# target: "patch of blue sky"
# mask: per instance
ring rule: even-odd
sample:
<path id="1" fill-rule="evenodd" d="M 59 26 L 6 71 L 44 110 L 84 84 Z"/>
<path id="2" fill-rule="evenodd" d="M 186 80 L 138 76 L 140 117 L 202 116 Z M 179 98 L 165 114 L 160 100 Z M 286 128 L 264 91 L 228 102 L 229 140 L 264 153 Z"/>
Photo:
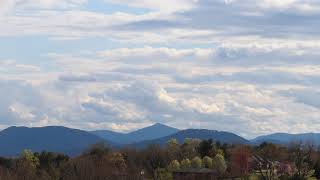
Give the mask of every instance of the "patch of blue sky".
<path id="1" fill-rule="evenodd" d="M 0 48 L 1 50 L 0 59 L 14 59 L 19 61 L 20 62 L 31 62 L 29 63 L 35 62 L 35 63 L 40 61 L 38 57 L 44 54 L 51 48 L 53 48 L 51 44 L 49 43 L 47 38 L 39 36 L 36 37 L 32 36 L 22 36 L 18 37 L 1 37 L 0 40 Z"/>
<path id="2" fill-rule="evenodd" d="M 21 37 L 0 37 L 0 47 L 1 51 L 0 56 L 0 60 L 13 60 L 19 63 L 26 64 L 36 65 L 46 69 L 50 70 L 51 62 L 53 61 L 49 61 L 49 59 L 47 55 L 50 50 L 57 49 L 57 46 L 51 43 L 50 42 L 47 37 L 41 36 L 25 36 Z"/>
<path id="3" fill-rule="evenodd" d="M 14 60 L 20 63 L 27 64 L 34 64 L 45 68 L 49 70 L 52 66 L 52 62 L 48 54 L 52 53 L 69 55 L 78 55 L 82 57 L 90 56 L 94 56 L 96 52 L 112 49 L 121 48 L 125 46 L 127 48 L 143 47 L 143 45 L 123 43 L 113 41 L 107 38 L 96 37 L 92 37 L 70 40 L 55 40 L 47 36 L 22 36 L 18 37 L 0 37 L 0 47 L 1 51 L 0 56 L 0 60 Z"/>
<path id="4" fill-rule="evenodd" d="M 101 0 L 90 0 L 86 5 L 82 7 L 83 10 L 97 12 L 111 14 L 117 12 L 121 12 L 133 14 L 144 14 L 152 11 L 149 9 L 135 7 L 131 7 L 126 5 L 111 3 L 105 2 Z"/>

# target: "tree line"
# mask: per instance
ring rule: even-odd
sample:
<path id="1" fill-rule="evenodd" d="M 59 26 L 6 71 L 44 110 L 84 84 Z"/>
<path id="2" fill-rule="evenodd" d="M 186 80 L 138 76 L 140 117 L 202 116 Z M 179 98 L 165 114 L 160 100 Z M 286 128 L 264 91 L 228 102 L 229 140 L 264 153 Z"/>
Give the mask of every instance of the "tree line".
<path id="1" fill-rule="evenodd" d="M 19 157 L 11 158 L 0 158 L 0 180 L 128 180 L 139 180 L 143 179 L 164 180 L 172 180 L 174 172 L 206 169 L 216 173 L 219 178 L 223 179 L 234 178 L 232 179 L 291 180 L 303 180 L 320 179 L 320 150 L 309 144 L 297 143 L 293 143 L 287 146 L 283 146 L 270 143 L 263 143 L 257 146 L 224 144 L 210 140 L 187 139 L 182 143 L 178 143 L 177 139 L 170 139 L 164 148 L 158 145 L 151 145 L 144 149 L 139 149 L 128 147 L 120 149 L 113 149 L 102 143 L 93 145 L 80 155 L 76 157 L 68 157 L 67 155 L 51 152 L 32 152 L 29 150 L 24 150 Z"/>

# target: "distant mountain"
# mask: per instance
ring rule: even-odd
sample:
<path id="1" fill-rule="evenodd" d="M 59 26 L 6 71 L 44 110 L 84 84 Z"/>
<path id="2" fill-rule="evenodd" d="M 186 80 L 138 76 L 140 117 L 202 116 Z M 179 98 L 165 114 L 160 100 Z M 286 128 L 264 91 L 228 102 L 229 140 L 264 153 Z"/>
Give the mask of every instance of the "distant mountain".
<path id="1" fill-rule="evenodd" d="M 166 144 L 170 139 L 177 139 L 181 144 L 187 138 L 194 138 L 204 140 L 213 139 L 211 140 L 222 142 L 220 143 L 237 144 L 250 144 L 250 141 L 247 140 L 235 134 L 227 132 L 211 130 L 201 129 L 189 129 L 187 130 L 183 130 L 171 135 L 161 138 L 153 140 L 145 141 L 140 142 L 132 144 L 133 147 L 142 148 L 143 148 L 151 144 L 157 144 L 162 146 Z"/>
<path id="2" fill-rule="evenodd" d="M 155 139 L 171 135 L 176 133 L 180 130 L 158 123 L 151 126 L 143 128 L 133 132 L 126 134 L 118 133 L 110 131 L 105 130 L 99 131 L 90 132 L 96 135 L 109 141 L 111 141 L 120 144 L 129 144 L 142 141 Z"/>
<path id="3" fill-rule="evenodd" d="M 125 144 L 130 143 L 135 140 L 127 135 L 127 134 L 115 132 L 108 130 L 98 130 L 89 132 L 100 137 L 104 139 L 109 141 L 116 142 L 118 144 Z"/>
<path id="4" fill-rule="evenodd" d="M 264 142 L 268 142 L 277 144 L 281 144 L 285 145 L 289 144 L 293 142 L 299 142 L 310 143 L 319 146 L 320 144 L 320 134 L 314 133 L 295 134 L 279 133 L 277 133 L 268 135 L 262 136 L 260 136 L 250 141 L 255 144 L 260 144 Z"/>
<path id="5" fill-rule="evenodd" d="M 159 123 L 150 126 L 130 133 L 127 135 L 131 137 L 136 140 L 134 141 L 137 142 L 145 140 L 149 140 L 163 137 L 171 135 L 178 132 L 179 130 L 175 128 L 170 127 Z"/>
<path id="6" fill-rule="evenodd" d="M 76 155 L 82 152 L 91 145 L 97 143 L 101 142 L 105 142 L 105 140 L 97 136 L 81 130 L 67 128 L 63 127 L 52 126 L 50 127 L 33 128 L 21 127 L 11 127 L 0 132 L 0 156 L 15 156 L 20 154 L 24 149 L 28 149 L 34 151 L 34 152 L 47 151 L 64 153 L 70 155 Z"/>

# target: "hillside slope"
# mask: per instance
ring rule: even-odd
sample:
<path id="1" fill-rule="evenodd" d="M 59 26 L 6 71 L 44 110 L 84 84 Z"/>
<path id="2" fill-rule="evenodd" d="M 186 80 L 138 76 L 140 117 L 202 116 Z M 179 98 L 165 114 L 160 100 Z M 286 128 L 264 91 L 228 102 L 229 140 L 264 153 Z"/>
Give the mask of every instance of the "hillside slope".
<path id="1" fill-rule="evenodd" d="M 106 130 L 96 131 L 94 131 L 90 132 L 96 135 L 109 141 L 116 142 L 114 143 L 121 144 L 129 144 L 142 141 L 155 139 L 171 135 L 176 133 L 180 130 L 158 123 L 151 126 L 140 129 L 127 134 L 124 134 Z"/>
<path id="2" fill-rule="evenodd" d="M 25 149 L 31 150 L 35 152 L 44 151 L 58 152 L 63 153 L 70 155 L 76 155 L 80 153 L 93 144 L 106 141 L 101 138 L 91 134 L 85 131 L 55 126 L 50 127 L 33 128 L 21 127 L 11 127 L 4 130 L 0 132 L 0 156 L 15 156 L 21 153 Z"/>
<path id="3" fill-rule="evenodd" d="M 286 145 L 295 142 L 301 142 L 313 144 L 317 146 L 319 146 L 320 144 L 320 134 L 318 133 L 312 133 L 296 134 L 280 133 L 277 133 L 273 134 L 263 136 L 260 136 L 250 141 L 255 144 L 260 144 L 264 142 L 268 142 L 277 144 L 281 144 Z"/>
<path id="4" fill-rule="evenodd" d="M 204 140 L 211 139 L 215 141 L 218 141 L 222 143 L 235 144 L 250 144 L 250 141 L 247 140 L 235 134 L 227 132 L 211 130 L 201 129 L 186 129 L 188 130 L 183 130 L 172 135 L 157 139 L 154 140 L 144 141 L 132 144 L 133 147 L 142 148 L 143 148 L 151 144 L 157 144 L 163 146 L 171 139 L 177 139 L 179 143 L 183 143 L 183 141 L 187 138 L 194 138 Z"/>

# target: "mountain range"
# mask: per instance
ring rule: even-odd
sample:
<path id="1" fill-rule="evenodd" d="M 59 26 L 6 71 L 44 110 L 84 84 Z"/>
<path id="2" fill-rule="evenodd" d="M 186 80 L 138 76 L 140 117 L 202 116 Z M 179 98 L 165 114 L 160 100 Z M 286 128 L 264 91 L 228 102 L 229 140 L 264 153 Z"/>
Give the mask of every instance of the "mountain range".
<path id="1" fill-rule="evenodd" d="M 175 128 L 170 127 L 163 124 L 158 123 L 151 126 L 140 129 L 127 134 L 114 132 L 113 131 L 105 130 L 92 131 L 91 133 L 95 134 L 96 135 L 109 141 L 111 141 L 115 142 L 119 144 L 130 144 L 138 142 L 143 141 L 161 138 L 162 137 L 168 136 L 175 133 L 179 132 L 179 130 Z"/>
<path id="2" fill-rule="evenodd" d="M 16 156 L 20 154 L 23 150 L 28 149 L 34 152 L 47 151 L 54 152 L 58 152 L 73 156 L 78 154 L 82 152 L 91 145 L 96 143 L 103 142 L 107 141 L 95 135 L 85 131 L 63 127 L 55 126 L 51 126 L 49 127 L 34 128 L 20 127 L 11 127 L 4 130 L 0 132 L 0 156 Z M 114 143 L 108 142 L 111 146 Z"/>
<path id="3" fill-rule="evenodd" d="M 77 155 L 86 150 L 90 145 L 102 142 L 114 147 L 119 147 L 130 146 L 138 148 L 144 148 L 151 144 L 165 145 L 168 140 L 173 139 L 177 139 L 181 144 L 186 138 L 209 139 L 223 143 L 234 144 L 247 144 L 258 145 L 264 142 L 270 142 L 278 144 L 287 145 L 292 142 L 301 141 L 311 143 L 318 146 L 320 145 L 320 134 L 313 133 L 299 134 L 292 134 L 280 133 L 261 136 L 251 140 L 246 139 L 233 133 L 221 131 L 202 129 L 191 129 L 181 130 L 158 123 L 129 133 L 120 133 L 107 130 L 91 131 L 86 131 L 57 126 L 41 127 L 36 128 L 20 127 L 10 127 L 0 132 L 0 156 L 17 156 L 25 149 L 29 149 L 35 152 L 45 151 L 58 152 L 73 156 Z"/>
<path id="4" fill-rule="evenodd" d="M 203 140 L 212 139 L 215 141 L 218 141 L 222 143 L 235 144 L 250 144 L 250 141 L 247 140 L 235 134 L 227 132 L 211 130 L 201 129 L 186 129 L 188 130 L 183 130 L 171 135 L 164 137 L 152 140 L 143 141 L 136 143 L 132 144 L 133 147 L 142 148 L 144 148 L 152 144 L 157 144 L 163 146 L 171 139 L 176 139 L 179 143 L 183 143 L 183 141 L 187 138 L 199 139 Z"/>
<path id="5" fill-rule="evenodd" d="M 300 142 L 309 143 L 318 146 L 320 145 L 320 134 L 318 133 L 312 133 L 296 134 L 280 133 L 277 133 L 268 135 L 262 136 L 260 136 L 250 141 L 254 144 L 260 144 L 264 142 L 268 142 L 276 144 L 288 145 L 293 142 Z"/>

